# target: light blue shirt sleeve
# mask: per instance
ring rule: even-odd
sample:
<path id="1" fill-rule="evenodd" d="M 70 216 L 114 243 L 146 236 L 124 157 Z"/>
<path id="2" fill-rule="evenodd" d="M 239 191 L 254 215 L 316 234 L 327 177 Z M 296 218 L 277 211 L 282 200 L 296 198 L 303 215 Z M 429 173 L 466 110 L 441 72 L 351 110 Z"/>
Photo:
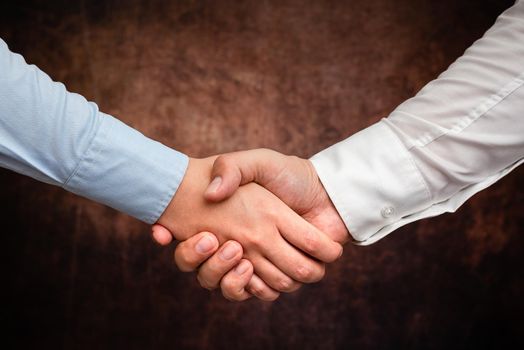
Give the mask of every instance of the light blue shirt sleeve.
<path id="1" fill-rule="evenodd" d="M 151 139 L 109 115 L 100 112 L 96 104 L 77 94 L 68 92 L 63 84 L 52 81 L 50 77 L 33 65 L 28 65 L 22 56 L 10 52 L 6 43 L 0 39 L 0 166 L 34 178 L 40 181 L 60 186 L 69 191 L 107 205 L 148 223 L 155 223 L 174 195 L 185 173 L 188 163 L 187 156 Z"/>

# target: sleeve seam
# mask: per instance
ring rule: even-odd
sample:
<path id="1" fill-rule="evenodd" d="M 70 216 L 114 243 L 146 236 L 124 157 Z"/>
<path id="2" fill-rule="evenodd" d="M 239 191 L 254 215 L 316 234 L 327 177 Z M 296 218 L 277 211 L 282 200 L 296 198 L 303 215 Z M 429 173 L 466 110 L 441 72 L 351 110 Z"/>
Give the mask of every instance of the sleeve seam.
<path id="1" fill-rule="evenodd" d="M 470 112 L 448 128 L 434 136 L 433 138 L 428 138 L 426 133 L 420 138 L 414 140 L 407 149 L 410 150 L 416 147 L 422 148 L 427 146 L 441 138 L 453 133 L 459 133 L 465 130 L 476 121 L 486 114 L 504 100 L 524 85 L 524 72 L 511 79 L 511 80 L 495 93 L 486 98 L 473 108 Z M 411 116 L 411 114 L 402 111 L 398 111 L 395 113 L 405 114 Z"/>
<path id="2" fill-rule="evenodd" d="M 62 188 L 66 188 L 69 183 L 73 177 L 75 177 L 90 152 L 95 146 L 95 142 L 101 133 L 104 122 L 104 118 L 101 118 L 101 119 L 97 128 L 95 132 L 86 149 L 80 158 L 77 164 L 70 175 L 67 179 L 62 186 Z"/>

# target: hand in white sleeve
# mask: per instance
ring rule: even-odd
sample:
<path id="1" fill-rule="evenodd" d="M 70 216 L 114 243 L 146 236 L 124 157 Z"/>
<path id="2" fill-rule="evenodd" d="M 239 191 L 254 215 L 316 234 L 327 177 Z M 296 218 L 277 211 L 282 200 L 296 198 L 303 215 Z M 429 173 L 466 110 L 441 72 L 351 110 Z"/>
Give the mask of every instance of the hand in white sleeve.
<path id="1" fill-rule="evenodd" d="M 492 184 L 523 162 L 524 153 L 524 2 L 520 1 L 499 16 L 493 27 L 442 74 L 423 88 L 419 93 L 396 108 L 388 117 L 314 156 L 312 161 L 326 190 L 357 244 L 371 244 L 401 226 L 417 220 L 454 211 L 474 194 Z"/>

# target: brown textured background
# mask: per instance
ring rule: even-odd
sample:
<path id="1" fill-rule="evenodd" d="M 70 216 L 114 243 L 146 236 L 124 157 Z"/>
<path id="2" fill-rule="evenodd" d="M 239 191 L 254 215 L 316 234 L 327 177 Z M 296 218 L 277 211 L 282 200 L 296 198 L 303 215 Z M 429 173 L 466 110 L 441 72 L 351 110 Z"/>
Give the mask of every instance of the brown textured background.
<path id="1" fill-rule="evenodd" d="M 319 284 L 308 286 L 271 304 L 254 301 L 238 304 L 225 301 L 218 292 L 210 293 L 198 287 L 193 275 L 179 273 L 171 262 L 172 249 L 154 246 L 147 226 L 124 215 L 52 187 L 0 169 L 2 240 L 2 319 L 9 323 L 2 331 L 4 342 L 44 348 L 215 349 L 370 349 L 517 348 L 524 343 L 523 257 L 524 249 L 524 169 L 520 168 L 464 205 L 457 214 L 421 221 L 403 228 L 377 244 L 364 248 L 348 246 L 343 258 L 328 269 L 328 277 Z M 512 1 L 423 0 L 287 1 L 4 1 L 0 4 L 0 36 L 18 53 L 73 90 L 97 102 L 102 109 L 152 137 L 193 156 L 264 146 L 306 157 L 378 120 L 436 76 L 489 28 L 497 17 Z"/>

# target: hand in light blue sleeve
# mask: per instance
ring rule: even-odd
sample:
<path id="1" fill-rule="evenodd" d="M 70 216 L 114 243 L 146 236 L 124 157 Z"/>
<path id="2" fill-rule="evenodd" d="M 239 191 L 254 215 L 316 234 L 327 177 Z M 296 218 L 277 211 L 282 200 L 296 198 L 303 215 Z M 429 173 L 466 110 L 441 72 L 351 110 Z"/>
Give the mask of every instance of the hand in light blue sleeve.
<path id="1" fill-rule="evenodd" d="M 244 248 L 222 255 L 230 261 L 243 256 L 251 258 L 252 268 L 242 270 L 243 281 L 254 278 L 253 290 L 261 291 L 256 296 L 271 301 L 279 295 L 276 291 L 295 291 L 300 284 L 318 281 L 325 273 L 324 263 L 333 261 L 341 255 L 342 246 L 306 221 L 268 190 L 254 183 L 242 187 L 225 203 L 209 203 L 204 197 L 204 192 L 209 183 L 215 156 L 204 159 L 192 159 L 148 138 L 110 116 L 98 111 L 96 104 L 88 102 L 80 95 L 67 92 L 64 85 L 53 81 L 35 66 L 28 65 L 20 55 L 11 53 L 4 42 L 0 40 L 0 165 L 42 181 L 63 187 L 67 190 L 108 205 L 149 223 L 157 222 L 169 229 L 178 240 L 215 234 L 219 242 L 237 241 L 236 246 Z M 221 252 L 233 245 L 229 242 Z M 240 297 L 248 297 L 247 292 Z"/>

